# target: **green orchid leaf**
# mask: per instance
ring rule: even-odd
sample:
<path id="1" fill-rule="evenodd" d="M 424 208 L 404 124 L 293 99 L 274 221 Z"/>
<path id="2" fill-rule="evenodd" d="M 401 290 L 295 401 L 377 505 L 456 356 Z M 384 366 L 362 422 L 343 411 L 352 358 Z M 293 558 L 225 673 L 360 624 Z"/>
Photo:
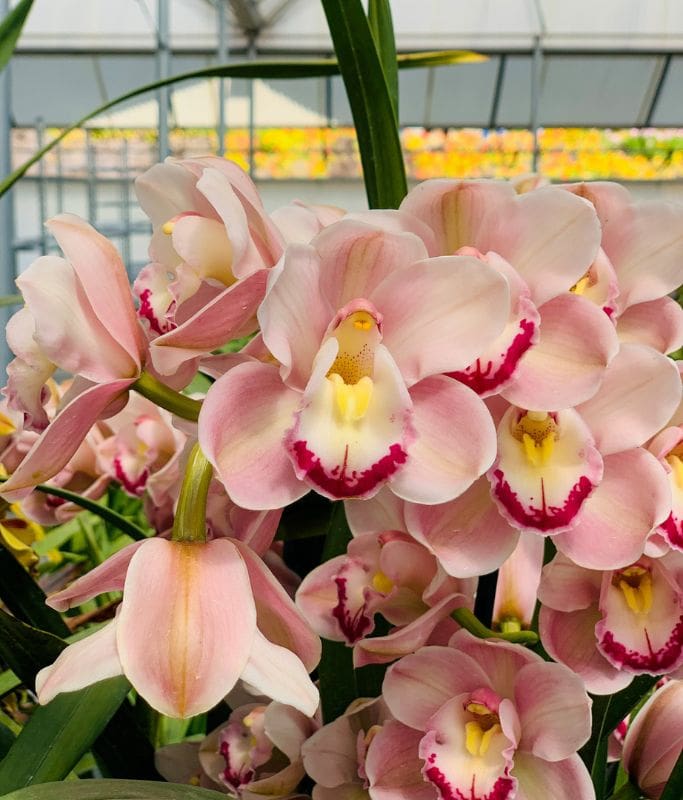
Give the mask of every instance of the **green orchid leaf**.
<path id="1" fill-rule="evenodd" d="M 397 208 L 407 192 L 406 176 L 395 111 L 391 98 L 391 94 L 369 23 L 360 0 L 321 0 L 339 63 L 357 134 L 367 196 L 370 208 Z"/>
<path id="2" fill-rule="evenodd" d="M 33 4 L 33 0 L 21 0 L 5 17 L 0 24 L 0 70 L 4 69 L 13 54 L 15 47 L 27 18 Z"/>
<path id="3" fill-rule="evenodd" d="M 225 799 L 225 794 L 206 789 L 176 784 L 146 781 L 102 780 L 89 780 L 80 782 L 60 783 L 48 783 L 19 790 L 5 796 L 2 800 L 214 800 Z"/>

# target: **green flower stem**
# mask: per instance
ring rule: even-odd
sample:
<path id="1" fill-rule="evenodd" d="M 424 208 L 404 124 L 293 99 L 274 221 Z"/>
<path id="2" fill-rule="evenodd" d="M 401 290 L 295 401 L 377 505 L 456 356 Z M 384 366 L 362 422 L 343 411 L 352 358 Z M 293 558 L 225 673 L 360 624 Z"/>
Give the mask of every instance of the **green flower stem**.
<path id="1" fill-rule="evenodd" d="M 173 541 L 182 542 L 206 542 L 206 507 L 208 491 L 213 473 L 213 469 L 201 450 L 199 444 L 195 444 L 189 457 L 178 501 L 174 522 L 172 536 Z"/>
<path id="2" fill-rule="evenodd" d="M 524 630 L 506 633 L 494 631 L 483 625 L 471 611 L 465 607 L 461 607 L 452 612 L 451 617 L 460 625 L 471 633 L 479 638 L 498 638 L 509 642 L 532 645 L 536 644 L 539 639 L 538 635 L 533 631 L 529 630 Z"/>
<path id="3" fill-rule="evenodd" d="M 197 422 L 202 403 L 177 392 L 164 384 L 151 374 L 143 370 L 139 378 L 133 383 L 131 388 L 161 407 L 185 419 Z"/>

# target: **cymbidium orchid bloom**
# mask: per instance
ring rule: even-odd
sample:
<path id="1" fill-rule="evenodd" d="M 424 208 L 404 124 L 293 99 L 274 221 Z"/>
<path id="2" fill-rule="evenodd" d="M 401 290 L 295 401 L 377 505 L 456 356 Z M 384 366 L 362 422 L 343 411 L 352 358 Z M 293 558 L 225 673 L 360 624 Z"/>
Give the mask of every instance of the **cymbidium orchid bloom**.
<path id="1" fill-rule="evenodd" d="M 157 504 L 163 503 L 164 497 L 175 484 L 179 485 L 181 476 L 179 460 L 187 439 L 185 434 L 173 426 L 171 414 L 140 395 L 133 394 L 124 409 L 102 425 L 104 432 L 103 440 L 98 447 L 98 455 L 100 466 L 111 478 L 117 480 L 126 492 L 134 496 L 141 496 L 146 490 Z"/>
<path id="2" fill-rule="evenodd" d="M 446 647 L 426 647 L 390 666 L 383 685 L 383 697 L 396 722 L 387 722 L 372 740 L 365 764 L 372 800 L 538 800 L 545 797 L 555 800 L 592 800 L 595 796 L 589 773 L 576 752 L 590 735 L 590 701 L 580 679 L 563 665 L 544 662 L 540 657 L 520 646 L 497 640 L 480 640 L 460 630 Z M 420 768 L 406 768 L 416 753 L 421 760 Z"/>
<path id="3" fill-rule="evenodd" d="M 370 800 L 368 777 L 365 770 L 365 763 L 369 749 L 375 736 L 391 718 L 384 700 L 380 697 L 375 699 L 362 698 L 353 702 L 342 715 L 313 734 L 302 746 L 303 763 L 307 773 L 316 783 L 313 792 L 313 800 Z M 412 759 L 414 767 L 419 771 L 419 762 L 415 753 Z"/>
<path id="4" fill-rule="evenodd" d="M 189 717 L 208 710 L 223 698 L 240 678 L 263 694 L 293 706 L 312 716 L 318 704 L 317 692 L 307 673 L 317 664 L 319 643 L 302 622 L 288 597 L 257 556 L 235 540 L 217 539 L 210 542 L 178 542 L 155 538 L 138 543 L 132 552 L 113 556 L 74 585 L 48 599 L 51 606 L 64 610 L 102 592 L 123 589 L 123 599 L 116 619 L 88 637 L 68 646 L 53 664 L 40 671 L 35 682 L 39 701 L 44 704 L 58 693 L 78 689 L 105 678 L 125 674 L 135 689 L 157 710 L 172 717 Z"/>
<path id="5" fill-rule="evenodd" d="M 652 439 L 647 449 L 657 457 L 666 469 L 672 496 L 671 514 L 660 524 L 658 531 L 669 546 L 683 552 L 683 428 L 680 424 L 665 429 Z"/>
<path id="6" fill-rule="evenodd" d="M 391 661 L 415 650 L 425 644 L 445 643 L 458 627 L 449 617 L 454 609 L 463 606 L 472 608 L 476 581 L 472 579 L 460 581 L 447 575 L 429 551 L 405 534 L 387 529 L 380 533 L 367 533 L 354 538 L 348 545 L 347 554 L 331 559 L 317 567 L 305 577 L 296 595 L 297 605 L 316 632 L 324 638 L 354 646 L 354 662 L 356 666 Z M 375 627 L 374 614 L 380 614 L 394 627 L 387 636 L 369 637 Z"/>
<path id="7" fill-rule="evenodd" d="M 427 241 L 430 255 L 474 254 L 509 278 L 513 298 L 506 327 L 495 341 L 464 368 L 449 373 L 485 397 L 500 393 L 513 405 L 555 411 L 588 400 L 599 386 L 605 368 L 617 350 L 617 338 L 611 323 L 592 303 L 569 290 L 579 282 L 595 260 L 600 240 L 600 229 L 594 209 L 586 202 L 567 202 L 566 192 L 546 187 L 518 196 L 513 186 L 504 182 L 428 180 L 410 191 L 400 206 L 423 221 L 434 235 L 434 242 Z"/>
<path id="8" fill-rule="evenodd" d="M 239 540 L 223 538 L 206 541 L 205 510 L 211 470 L 196 446 L 189 460 L 179 500 L 171 541 L 155 537 L 126 547 L 66 589 L 50 597 L 47 603 L 61 611 L 103 592 L 123 589 L 123 598 L 116 619 L 92 635 L 66 648 L 52 665 L 40 671 L 35 681 L 39 702 L 47 702 L 58 693 L 77 689 L 104 678 L 124 674 L 153 708 L 169 716 L 188 717 L 212 709 L 240 679 L 259 693 L 293 706 L 311 717 L 318 706 L 318 694 L 308 675 L 320 658 L 320 643 L 261 559 Z"/>
<path id="9" fill-rule="evenodd" d="M 620 341 L 647 344 L 662 353 L 669 353 L 683 346 L 683 309 L 668 295 L 681 285 L 681 264 L 683 260 L 683 206 L 664 202 L 635 203 L 628 190 L 618 184 L 606 182 L 567 184 L 561 187 L 591 202 L 595 208 L 602 230 L 600 259 L 607 261 L 616 279 L 618 290 L 610 304 Z M 600 282 L 598 274 L 586 273 L 581 293 L 594 302 L 603 303 L 594 290 Z"/>
<path id="10" fill-rule="evenodd" d="M 60 411 L 45 429 L 25 458 L 2 488 L 2 495 L 11 501 L 25 497 L 33 487 L 57 474 L 73 455 L 96 420 L 114 414 L 125 403 L 128 390 L 141 374 L 146 348 L 142 331 L 138 322 L 124 266 L 118 253 L 109 241 L 76 216 L 61 213 L 46 224 L 67 257 L 46 256 L 39 258 L 16 279 L 27 306 L 21 312 L 21 335 L 27 338 L 17 353 L 20 359 L 30 347 L 39 350 L 47 361 L 79 377 L 63 400 Z M 25 410 L 38 420 L 40 400 Z M 22 398 L 24 393 L 15 383 L 9 397 Z M 10 373 L 10 380 L 31 374 L 29 370 Z M 42 389 L 32 381 L 32 390 L 38 397 Z"/>
<path id="11" fill-rule="evenodd" d="M 580 565 L 590 568 L 605 569 L 629 566 L 643 553 L 648 535 L 667 518 L 671 510 L 671 496 L 664 469 L 650 453 L 640 447 L 667 421 L 680 401 L 680 380 L 673 362 L 647 346 L 625 343 L 605 372 L 604 381 L 594 397 L 574 408 L 557 411 L 511 407 L 502 415 L 498 428 L 498 455 L 488 474 L 494 501 L 507 522 L 521 530 L 553 535 L 556 546 Z"/>
<path id="12" fill-rule="evenodd" d="M 683 681 L 673 679 L 657 689 L 641 709 L 629 727 L 624 742 L 623 767 L 648 800 L 659 800 L 683 747 Z"/>
<path id="13" fill-rule="evenodd" d="M 152 341 L 150 352 L 155 367 L 161 374 L 172 374 L 183 364 L 256 329 L 255 312 L 265 293 L 267 270 L 274 265 L 282 254 L 284 241 L 277 228 L 267 215 L 252 181 L 237 165 L 222 158 L 209 157 L 168 161 L 154 166 L 135 181 L 138 198 L 154 227 L 150 250 L 151 263 L 142 270 L 135 283 L 135 291 L 140 299 L 140 317 L 146 320 Z"/>
<path id="14" fill-rule="evenodd" d="M 660 558 L 642 557 L 624 568 L 602 572 L 580 568 L 560 553 L 544 568 L 539 594 L 542 605 L 539 621 L 541 638 L 546 649 L 553 658 L 566 664 L 582 678 L 590 691 L 597 694 L 608 694 L 619 690 L 630 683 L 635 674 L 671 674 L 683 664 L 683 574 L 680 554 L 673 552 Z"/>
<path id="15" fill-rule="evenodd" d="M 186 742 L 179 745 L 170 745 L 156 752 L 155 761 L 157 768 L 166 779 L 175 783 L 197 783 L 201 786 L 218 791 L 238 800 L 258 800 L 265 795 L 278 800 L 300 797 L 295 790 L 304 775 L 301 750 L 303 743 L 316 731 L 317 723 L 292 707 L 271 701 L 267 706 L 255 703 L 236 708 L 225 723 L 211 733 L 201 742 Z"/>
<path id="16" fill-rule="evenodd" d="M 291 503 L 313 489 L 330 498 L 372 497 L 385 484 L 400 497 L 422 503 L 444 502 L 460 494 L 492 462 L 494 443 L 491 416 L 473 391 L 439 374 L 468 365 L 501 331 L 510 297 L 506 279 L 479 260 L 462 256 L 428 259 L 424 241 L 411 231 L 420 223 L 399 212 L 371 212 L 361 220 L 347 219 L 328 226 L 309 245 L 290 245 L 278 266 L 271 271 L 267 296 L 258 311 L 262 340 L 277 363 L 249 362 L 236 365 L 210 387 L 200 415 L 199 441 L 234 501 L 247 508 L 273 508 Z"/>

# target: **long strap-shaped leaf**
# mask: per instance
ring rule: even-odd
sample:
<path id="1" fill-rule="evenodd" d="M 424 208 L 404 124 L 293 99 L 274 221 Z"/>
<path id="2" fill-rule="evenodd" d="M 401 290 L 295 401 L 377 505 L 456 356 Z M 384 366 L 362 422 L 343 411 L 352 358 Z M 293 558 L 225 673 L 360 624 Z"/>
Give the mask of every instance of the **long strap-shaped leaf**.
<path id="1" fill-rule="evenodd" d="M 360 0 L 322 0 L 353 117 L 358 140 L 368 201 L 371 208 L 397 208 L 407 191 L 406 176 L 396 118 L 387 82 L 369 24 Z"/>
<path id="2" fill-rule="evenodd" d="M 146 84 L 119 96 L 91 111 L 65 129 L 16 169 L 0 183 L 0 197 L 9 190 L 32 166 L 57 145 L 71 132 L 81 127 L 92 118 L 126 101 L 159 88 L 187 81 L 222 77 L 266 79 L 305 78 L 312 78 L 338 74 L 339 70 L 336 59 L 314 59 L 297 61 L 256 60 L 245 62 L 236 62 L 187 72 Z M 400 68 L 417 68 L 460 63 L 484 61 L 486 57 L 470 51 L 430 51 L 398 56 L 398 64 Z"/>
<path id="3" fill-rule="evenodd" d="M 33 0 L 21 0 L 5 17 L 0 24 L 0 71 L 4 68 L 11 57 L 33 3 Z"/>
<path id="4" fill-rule="evenodd" d="M 368 9 L 368 19 L 372 35 L 380 58 L 396 120 L 398 121 L 399 95 L 398 69 L 396 47 L 392 18 L 389 0 L 369 0 Z"/>
<path id="5" fill-rule="evenodd" d="M 206 789 L 176 784 L 146 781 L 88 780 L 89 781 L 70 782 L 67 789 L 63 783 L 50 783 L 31 787 L 6 795 L 2 800 L 67 800 L 129 800 L 225 800 L 225 794 Z"/>

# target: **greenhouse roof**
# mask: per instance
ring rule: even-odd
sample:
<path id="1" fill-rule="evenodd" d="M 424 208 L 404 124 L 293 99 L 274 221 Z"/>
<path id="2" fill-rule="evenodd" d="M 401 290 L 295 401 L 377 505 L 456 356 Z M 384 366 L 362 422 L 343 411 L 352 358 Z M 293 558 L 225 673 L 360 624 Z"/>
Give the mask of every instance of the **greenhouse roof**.
<path id="1" fill-rule="evenodd" d="M 391 0 L 400 51 L 449 48 L 477 50 L 490 56 L 485 62 L 408 71 L 401 73 L 401 121 L 403 125 L 501 127 L 569 126 L 628 127 L 683 127 L 683 2 L 671 0 L 465 0 Z M 36 0 L 13 64 L 13 118 L 16 125 L 33 125 L 40 115 L 46 124 L 65 124 L 122 92 L 158 76 L 157 42 L 166 40 L 158 31 L 157 0 Z M 257 55 L 330 54 L 331 46 L 320 0 L 172 0 L 168 3 L 170 75 L 217 62 L 219 46 L 218 4 L 230 6 L 226 42 L 231 59 L 243 58 L 252 40 Z M 351 122 L 341 80 L 320 80 L 259 82 L 255 88 L 253 114 L 256 126 L 301 126 Z M 173 91 L 172 111 L 176 124 L 197 127 L 216 124 L 218 96 L 215 82 L 179 87 Z M 146 98 L 99 120 L 101 124 L 127 126 L 155 126 L 155 104 Z M 249 93 L 247 81 L 231 81 L 226 115 L 231 125 L 245 125 L 249 117 Z M 539 84 L 537 111 L 531 98 L 534 72 Z"/>

